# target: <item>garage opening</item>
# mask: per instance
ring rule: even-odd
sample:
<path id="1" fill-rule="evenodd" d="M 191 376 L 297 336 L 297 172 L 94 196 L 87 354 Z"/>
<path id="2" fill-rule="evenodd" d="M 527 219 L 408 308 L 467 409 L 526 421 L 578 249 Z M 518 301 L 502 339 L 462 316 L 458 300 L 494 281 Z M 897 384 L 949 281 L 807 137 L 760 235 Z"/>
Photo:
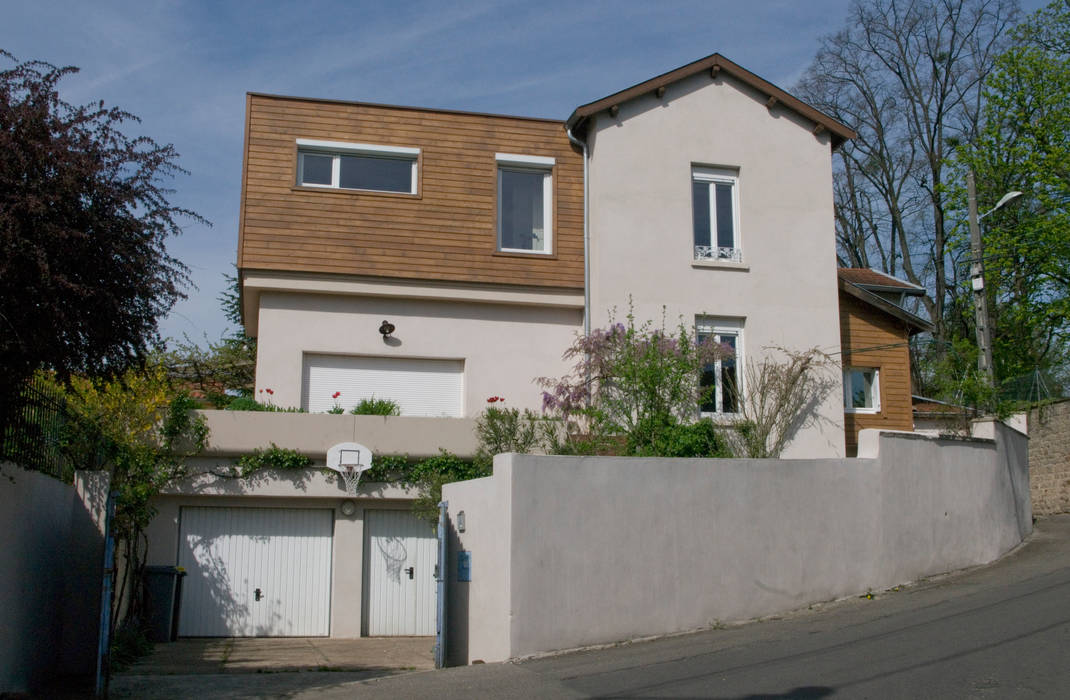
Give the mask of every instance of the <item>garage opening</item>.
<path id="1" fill-rule="evenodd" d="M 304 354 L 302 408 L 311 413 L 326 412 L 335 406 L 334 393 L 341 392 L 337 402 L 347 411 L 363 399 L 389 399 L 399 404 L 401 415 L 463 417 L 463 360 L 452 360 Z"/>
<path id="2" fill-rule="evenodd" d="M 436 585 L 437 539 L 434 528 L 408 511 L 369 509 L 365 511 L 365 537 L 364 634 L 371 636 L 428 636 L 436 633 Z"/>
<path id="3" fill-rule="evenodd" d="M 334 513 L 331 509 L 183 507 L 180 512 L 179 565 L 188 572 L 183 582 L 178 634 L 185 637 L 226 637 L 329 636 L 330 627 L 331 580 Z"/>

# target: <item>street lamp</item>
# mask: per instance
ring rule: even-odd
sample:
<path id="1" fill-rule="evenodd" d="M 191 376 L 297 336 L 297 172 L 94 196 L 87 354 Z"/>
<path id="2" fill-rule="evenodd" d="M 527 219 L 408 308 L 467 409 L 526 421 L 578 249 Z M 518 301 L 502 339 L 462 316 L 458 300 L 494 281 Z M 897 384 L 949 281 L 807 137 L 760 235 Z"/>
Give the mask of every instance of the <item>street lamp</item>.
<path id="1" fill-rule="evenodd" d="M 971 271 L 977 341 L 979 350 L 978 369 L 987 379 L 989 386 L 995 386 L 991 341 L 987 303 L 984 287 L 983 248 L 979 224 L 980 220 L 993 213 L 1012 201 L 1022 196 L 1021 191 L 1011 191 L 1002 196 L 993 208 L 978 216 L 977 208 L 974 176 L 972 170 L 967 172 L 968 208 L 972 260 Z"/>

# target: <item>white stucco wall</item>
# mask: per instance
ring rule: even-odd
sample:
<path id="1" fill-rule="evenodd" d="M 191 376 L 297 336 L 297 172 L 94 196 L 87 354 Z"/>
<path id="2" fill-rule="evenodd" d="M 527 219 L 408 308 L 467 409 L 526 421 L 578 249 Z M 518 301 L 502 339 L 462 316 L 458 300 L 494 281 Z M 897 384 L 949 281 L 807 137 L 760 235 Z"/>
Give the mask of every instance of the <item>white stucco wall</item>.
<path id="1" fill-rule="evenodd" d="M 705 72 L 668 86 L 663 99 L 648 95 L 622 104 L 616 119 L 604 111 L 596 117 L 590 131 L 590 191 L 592 328 L 605 325 L 614 306 L 618 321 L 627 313 L 631 297 L 637 319 L 661 322 L 664 307 L 667 323 L 674 327 L 680 318 L 690 326 L 698 315 L 744 320 L 744 355 L 760 359 L 764 347 L 777 346 L 799 350 L 816 347 L 833 354 L 840 350 L 830 146 L 827 135 L 813 136 L 811 124 L 781 107 L 766 108 L 765 97 L 726 76 L 714 80 Z M 693 264 L 691 165 L 717 166 L 738 169 L 742 264 Z M 817 411 L 818 421 L 799 434 L 784 455 L 788 457 L 844 456 L 841 379 L 834 373 L 835 386 Z"/>
<path id="2" fill-rule="evenodd" d="M 582 328 L 582 309 L 410 299 L 274 292 L 264 292 L 260 295 L 256 389 L 272 388 L 276 406 L 301 406 L 302 353 L 357 355 L 397 358 L 456 359 L 464 360 L 464 415 L 478 416 L 490 396 L 504 396 L 511 407 L 541 409 L 541 391 L 532 380 L 541 376 L 558 376 L 568 370 L 560 355 Z M 396 326 L 391 343 L 385 342 L 377 330 L 385 318 Z"/>
<path id="3" fill-rule="evenodd" d="M 887 588 L 933 574 L 990 562 L 1020 543 L 1032 531 L 1026 437 L 1000 424 L 988 427 L 995 440 L 948 440 L 909 434 L 863 433 L 868 459 L 729 460 L 498 455 L 492 477 L 444 486 L 443 496 L 449 503 L 454 548 L 472 552 L 472 582 L 459 583 L 453 562 L 450 577 L 451 607 L 451 663 L 497 660 L 706 627 L 714 623 L 749 619 L 800 608 L 810 604 Z M 456 532 L 457 512 L 466 510 L 466 533 Z M 500 555 L 508 541 L 508 558 Z"/>

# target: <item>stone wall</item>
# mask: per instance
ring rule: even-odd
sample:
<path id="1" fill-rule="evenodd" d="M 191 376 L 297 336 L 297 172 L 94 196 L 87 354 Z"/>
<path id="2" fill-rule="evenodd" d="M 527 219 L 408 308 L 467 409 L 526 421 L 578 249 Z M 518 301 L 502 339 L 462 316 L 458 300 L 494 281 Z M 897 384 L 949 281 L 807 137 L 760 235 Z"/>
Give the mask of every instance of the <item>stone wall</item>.
<path id="1" fill-rule="evenodd" d="M 1031 410 L 1029 417 L 1029 456 L 1031 492 L 1034 514 L 1041 515 L 1070 512 L 1070 400 Z"/>

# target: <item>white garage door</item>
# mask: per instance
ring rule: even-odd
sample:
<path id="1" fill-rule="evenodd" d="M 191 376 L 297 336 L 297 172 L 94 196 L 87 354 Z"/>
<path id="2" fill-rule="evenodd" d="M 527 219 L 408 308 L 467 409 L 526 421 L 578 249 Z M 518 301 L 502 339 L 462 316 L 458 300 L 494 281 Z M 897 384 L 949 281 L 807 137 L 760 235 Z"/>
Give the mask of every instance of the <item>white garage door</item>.
<path id="1" fill-rule="evenodd" d="M 397 511 L 370 509 L 365 511 L 366 527 L 365 589 L 366 633 L 370 636 L 401 636 L 434 635 L 436 631 L 435 568 L 437 557 L 437 541 L 434 530 L 427 522 L 421 520 L 408 511 Z"/>
<path id="2" fill-rule="evenodd" d="M 463 415 L 463 361 L 308 354 L 304 355 L 302 407 L 312 413 L 326 412 L 335 405 L 334 393 L 341 392 L 338 401 L 347 411 L 363 398 L 389 399 L 399 404 L 402 415 L 459 417 Z"/>
<path id="3" fill-rule="evenodd" d="M 329 635 L 333 525 L 333 510 L 324 509 L 239 508 L 182 507 L 180 518 L 179 564 L 188 572 L 183 581 L 178 633 L 183 636 L 325 636 Z"/>

